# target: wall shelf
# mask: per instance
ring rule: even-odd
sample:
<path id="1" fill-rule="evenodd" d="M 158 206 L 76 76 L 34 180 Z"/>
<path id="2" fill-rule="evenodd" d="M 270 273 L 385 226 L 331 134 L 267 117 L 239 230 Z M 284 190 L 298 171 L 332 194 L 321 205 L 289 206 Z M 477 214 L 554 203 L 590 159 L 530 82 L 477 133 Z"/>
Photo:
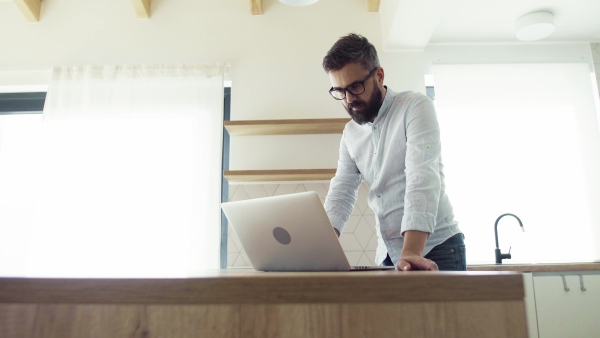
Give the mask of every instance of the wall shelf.
<path id="1" fill-rule="evenodd" d="M 350 120 L 349 118 L 331 118 L 329 119 L 295 119 L 273 120 L 241 120 L 225 121 L 224 125 L 230 136 L 282 135 L 321 134 L 341 134 L 345 126 Z M 227 170 L 223 172 L 223 176 L 231 183 L 281 182 L 316 181 L 328 181 L 335 175 L 336 169 L 287 169 L 283 170 Z"/>
<path id="2" fill-rule="evenodd" d="M 332 118 L 330 119 L 298 119 L 276 120 L 241 120 L 225 121 L 224 125 L 230 136 L 274 135 L 288 135 L 311 134 L 333 134 L 342 133 L 346 123 L 351 120 L 348 118 Z"/>
<path id="3" fill-rule="evenodd" d="M 330 180 L 335 175 L 336 169 L 291 169 L 287 170 L 234 170 L 224 171 L 224 177 L 231 183 L 271 182 L 313 181 Z"/>

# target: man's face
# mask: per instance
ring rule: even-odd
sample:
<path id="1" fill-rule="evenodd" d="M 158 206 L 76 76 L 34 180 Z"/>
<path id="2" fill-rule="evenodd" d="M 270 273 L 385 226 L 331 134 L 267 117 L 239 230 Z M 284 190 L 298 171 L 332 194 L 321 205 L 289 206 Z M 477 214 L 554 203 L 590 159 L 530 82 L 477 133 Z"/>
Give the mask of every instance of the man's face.
<path id="1" fill-rule="evenodd" d="M 346 96 L 342 101 L 345 108 L 354 121 L 361 125 L 374 120 L 378 113 L 382 103 L 382 95 L 383 71 L 380 67 L 375 73 L 364 82 L 365 93 L 355 95 L 346 90 Z M 361 82 L 369 75 L 370 71 L 364 68 L 358 63 L 350 63 L 339 70 L 329 72 L 329 77 L 333 88 L 345 88 L 357 83 Z"/>

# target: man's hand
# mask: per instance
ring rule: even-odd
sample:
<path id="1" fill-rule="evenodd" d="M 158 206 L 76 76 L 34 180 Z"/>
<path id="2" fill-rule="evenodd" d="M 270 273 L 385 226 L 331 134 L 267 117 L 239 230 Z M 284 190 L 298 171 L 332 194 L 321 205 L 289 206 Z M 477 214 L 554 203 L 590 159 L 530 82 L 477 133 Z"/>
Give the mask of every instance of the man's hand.
<path id="1" fill-rule="evenodd" d="M 426 258 L 422 257 L 422 252 L 429 234 L 424 232 L 416 231 L 406 231 L 404 234 L 404 243 L 400 258 L 396 265 L 396 269 L 400 271 L 423 270 L 439 270 L 436 263 Z"/>
<path id="2" fill-rule="evenodd" d="M 339 231 L 335 228 L 333 228 L 338 238 L 340 235 Z"/>
<path id="3" fill-rule="evenodd" d="M 439 270 L 437 264 L 430 260 L 418 255 L 411 256 L 404 256 L 397 262 L 396 269 L 400 271 L 421 270 L 426 270 L 435 271 Z"/>

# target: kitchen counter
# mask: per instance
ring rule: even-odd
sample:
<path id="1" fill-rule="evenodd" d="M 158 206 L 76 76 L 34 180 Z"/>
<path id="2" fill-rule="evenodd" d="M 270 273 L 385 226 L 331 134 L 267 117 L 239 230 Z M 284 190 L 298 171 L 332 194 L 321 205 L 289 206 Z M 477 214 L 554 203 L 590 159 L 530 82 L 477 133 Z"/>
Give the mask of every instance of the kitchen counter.
<path id="1" fill-rule="evenodd" d="M 512 264 L 508 263 L 484 265 L 469 265 L 467 268 L 468 271 L 504 271 L 527 272 L 563 272 L 586 271 L 600 271 L 600 262 L 574 262 L 572 263 L 550 263 L 528 264 Z"/>
<path id="2" fill-rule="evenodd" d="M 380 271 L 299 273 L 268 273 L 245 269 L 210 270 L 198 278 L 182 279 L 46 279 L 0 278 L 0 325 L 7 337 L 20 336 L 68 337 L 73 336 L 139 336 L 282 337 L 336 337 L 403 336 L 438 337 L 442 336 L 527 337 L 523 281 L 521 273 L 500 271 L 442 272 L 412 272 Z"/>

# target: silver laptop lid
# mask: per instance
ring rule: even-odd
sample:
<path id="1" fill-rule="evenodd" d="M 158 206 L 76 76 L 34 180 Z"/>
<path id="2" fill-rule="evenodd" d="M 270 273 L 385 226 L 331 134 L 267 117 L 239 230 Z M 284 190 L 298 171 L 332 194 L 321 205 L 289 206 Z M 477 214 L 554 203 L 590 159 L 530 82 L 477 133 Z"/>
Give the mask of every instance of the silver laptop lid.
<path id="1" fill-rule="evenodd" d="M 256 270 L 263 271 L 346 271 L 350 270 L 350 266 L 323 207 L 322 203 L 316 192 L 311 191 L 286 195 L 259 198 L 248 200 L 222 203 L 222 208 L 233 230 L 236 234 L 252 265 Z"/>

